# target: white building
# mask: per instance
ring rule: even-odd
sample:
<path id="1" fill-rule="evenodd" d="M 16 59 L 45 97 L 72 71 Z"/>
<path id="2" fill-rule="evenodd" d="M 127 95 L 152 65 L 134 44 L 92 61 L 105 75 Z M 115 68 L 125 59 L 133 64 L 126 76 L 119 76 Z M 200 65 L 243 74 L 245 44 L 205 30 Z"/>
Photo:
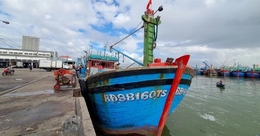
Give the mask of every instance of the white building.
<path id="1" fill-rule="evenodd" d="M 39 50 L 39 44 L 40 38 L 29 36 L 23 36 L 22 39 L 22 49 L 25 50 Z"/>
<path id="2" fill-rule="evenodd" d="M 28 50 L 22 49 L 14 49 L 4 48 L 0 48 L 0 67 L 6 67 L 10 65 L 11 65 L 14 67 L 28 67 L 29 64 L 33 64 L 34 67 L 37 67 L 39 58 L 40 59 L 58 59 L 58 55 L 57 52 L 49 51 Z"/>

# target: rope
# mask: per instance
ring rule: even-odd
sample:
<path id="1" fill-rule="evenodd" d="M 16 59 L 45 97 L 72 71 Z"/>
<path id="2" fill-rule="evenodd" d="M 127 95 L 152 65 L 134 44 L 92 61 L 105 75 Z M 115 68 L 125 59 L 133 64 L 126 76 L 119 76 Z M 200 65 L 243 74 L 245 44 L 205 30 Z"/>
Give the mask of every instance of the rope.
<path id="1" fill-rule="evenodd" d="M 155 25 L 156 29 L 154 32 L 154 36 L 153 43 L 154 45 L 153 47 L 155 50 L 156 46 L 156 42 L 158 34 L 158 23 L 159 19 L 156 18 L 156 27 Z M 155 28 L 154 27 L 154 29 L 155 29 Z"/>
<path id="2" fill-rule="evenodd" d="M 141 26 L 140 28 L 134 31 L 119 41 L 110 46 L 110 49 L 114 47 L 112 46 L 114 46 L 119 43 L 121 42 L 130 36 L 144 27 L 145 26 Z"/>
<path id="3" fill-rule="evenodd" d="M 138 28 L 137 27 L 144 21 L 140 21 L 140 22 L 134 29 L 134 30 Z"/>

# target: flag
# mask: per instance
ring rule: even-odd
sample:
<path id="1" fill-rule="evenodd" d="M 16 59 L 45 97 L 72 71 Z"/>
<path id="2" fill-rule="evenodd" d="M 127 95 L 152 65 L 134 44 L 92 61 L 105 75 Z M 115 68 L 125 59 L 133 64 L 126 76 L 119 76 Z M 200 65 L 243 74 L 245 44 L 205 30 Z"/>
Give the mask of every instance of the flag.
<path id="1" fill-rule="evenodd" d="M 148 5 L 147 3 L 146 9 L 150 9 L 149 8 L 152 3 L 152 0 L 149 0 Z"/>

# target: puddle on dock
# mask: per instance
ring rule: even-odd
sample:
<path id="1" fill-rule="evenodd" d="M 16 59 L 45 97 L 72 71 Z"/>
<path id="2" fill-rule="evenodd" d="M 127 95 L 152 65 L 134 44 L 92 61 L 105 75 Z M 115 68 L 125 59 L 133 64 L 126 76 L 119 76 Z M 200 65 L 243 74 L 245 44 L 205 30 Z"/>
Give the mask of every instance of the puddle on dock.
<path id="1" fill-rule="evenodd" d="M 43 91 L 39 91 L 31 92 L 27 92 L 17 93 L 17 92 L 5 94 L 4 96 L 27 96 L 34 95 L 45 94 L 49 94 L 58 93 L 56 91 L 52 90 L 45 90 Z"/>

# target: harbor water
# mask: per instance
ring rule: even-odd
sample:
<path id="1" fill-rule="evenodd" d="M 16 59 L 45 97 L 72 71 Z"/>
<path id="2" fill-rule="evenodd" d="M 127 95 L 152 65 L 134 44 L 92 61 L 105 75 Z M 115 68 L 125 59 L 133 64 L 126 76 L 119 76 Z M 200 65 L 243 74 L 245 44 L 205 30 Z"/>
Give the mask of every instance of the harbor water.
<path id="1" fill-rule="evenodd" d="M 227 78 L 219 77 L 210 77 L 198 75 L 194 77 L 190 88 L 188 92 L 182 102 L 173 114 L 170 115 L 167 121 L 166 126 L 163 132 L 163 136 L 232 136 L 260 136 L 260 78 L 248 78 L 226 77 Z M 222 79 L 225 85 L 225 89 L 217 88 L 215 83 Z"/>

